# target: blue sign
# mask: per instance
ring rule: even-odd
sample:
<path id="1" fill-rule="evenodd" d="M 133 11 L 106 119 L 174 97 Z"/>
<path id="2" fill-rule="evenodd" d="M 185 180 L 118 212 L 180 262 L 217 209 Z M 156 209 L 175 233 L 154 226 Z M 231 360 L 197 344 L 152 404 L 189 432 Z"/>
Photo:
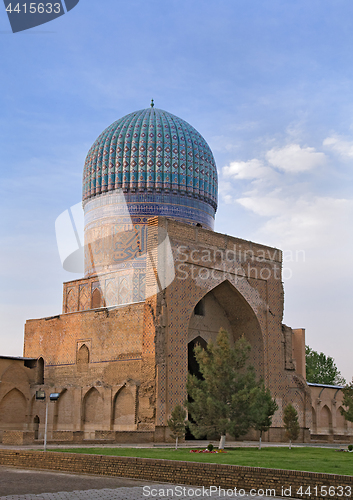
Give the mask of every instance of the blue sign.
<path id="1" fill-rule="evenodd" d="M 63 0 L 41 1 L 25 1 L 19 2 L 8 0 L 4 0 L 5 7 L 11 26 L 13 33 L 20 32 L 51 21 L 63 15 L 72 9 L 78 4 L 79 0 Z"/>

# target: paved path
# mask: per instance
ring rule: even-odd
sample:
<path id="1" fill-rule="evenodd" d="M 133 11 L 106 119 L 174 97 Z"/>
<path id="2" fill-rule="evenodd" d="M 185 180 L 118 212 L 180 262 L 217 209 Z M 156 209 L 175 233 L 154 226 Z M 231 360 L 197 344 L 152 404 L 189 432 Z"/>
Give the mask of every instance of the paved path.
<path id="1" fill-rule="evenodd" d="M 76 490 L 89 491 L 96 491 L 108 489 L 113 491 L 117 488 L 123 488 L 132 489 L 135 487 L 141 487 L 147 484 L 151 486 L 156 483 L 151 482 L 119 477 L 111 477 L 75 474 L 47 471 L 18 469 L 13 467 L 0 466 L 0 499 L 17 498 L 25 499 L 30 498 L 34 498 L 38 499 L 42 497 L 47 499 L 52 498 L 83 498 L 79 497 L 58 496 L 60 492 L 66 492 L 67 495 Z"/>
<path id="2" fill-rule="evenodd" d="M 26 470 L 0 466 L 0 500 L 160 500 L 197 500 L 211 497 L 225 500 L 229 498 L 247 498 L 255 500 L 265 499 L 265 496 L 253 496 L 241 494 L 236 495 L 230 491 L 224 493 L 217 491 L 210 492 L 210 489 L 200 487 L 165 484 L 159 484 L 147 481 L 114 477 L 91 476 L 54 472 Z M 272 495 L 271 499 L 276 498 Z"/>

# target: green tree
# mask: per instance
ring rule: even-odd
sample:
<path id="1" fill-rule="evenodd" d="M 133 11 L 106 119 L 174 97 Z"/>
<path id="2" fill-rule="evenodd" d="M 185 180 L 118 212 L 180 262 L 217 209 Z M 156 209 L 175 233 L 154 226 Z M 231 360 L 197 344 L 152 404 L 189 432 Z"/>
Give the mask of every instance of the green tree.
<path id="1" fill-rule="evenodd" d="M 252 425 L 256 430 L 260 431 L 259 446 L 259 450 L 261 450 L 262 433 L 268 431 L 268 430 L 272 424 L 272 417 L 278 408 L 276 401 L 272 398 L 270 390 L 262 384 L 257 393 L 254 399 L 252 406 L 252 419 L 253 423 Z"/>
<path id="2" fill-rule="evenodd" d="M 340 409 L 341 413 L 347 421 L 353 422 L 353 380 L 348 386 L 347 384 L 343 390 L 343 405 L 348 409 Z"/>
<path id="3" fill-rule="evenodd" d="M 253 367 L 247 365 L 249 354 L 251 348 L 244 338 L 239 339 L 235 344 L 234 348 L 230 347 L 228 333 L 222 328 L 217 335 L 216 344 L 209 343 L 206 349 L 196 346 L 194 352 L 202 376 L 202 380 L 193 375 L 188 376 L 187 390 L 191 400 L 186 402 L 185 404 L 193 421 L 188 422 L 190 430 L 197 438 L 206 435 L 209 440 L 221 436 L 220 448 L 224 448 L 226 432 L 237 438 L 246 433 L 252 424 L 252 404 L 259 390 Z"/>
<path id="4" fill-rule="evenodd" d="M 298 439 L 300 429 L 298 421 L 298 414 L 294 407 L 289 403 L 284 410 L 284 414 L 283 419 L 285 430 L 286 436 L 289 440 L 290 444 L 289 445 L 289 449 L 291 449 L 291 444 L 292 440 Z"/>
<path id="5" fill-rule="evenodd" d="M 167 422 L 168 426 L 171 431 L 171 436 L 176 440 L 175 449 L 179 448 L 178 447 L 178 439 L 185 437 L 186 423 L 186 411 L 181 405 L 177 405 L 171 414 L 171 418 Z"/>
<path id="6" fill-rule="evenodd" d="M 312 349 L 308 346 L 305 347 L 306 357 L 306 376 L 307 382 L 314 383 L 332 385 L 345 385 L 346 381 L 342 376 L 337 367 L 333 358 L 321 352 L 320 354 Z"/>

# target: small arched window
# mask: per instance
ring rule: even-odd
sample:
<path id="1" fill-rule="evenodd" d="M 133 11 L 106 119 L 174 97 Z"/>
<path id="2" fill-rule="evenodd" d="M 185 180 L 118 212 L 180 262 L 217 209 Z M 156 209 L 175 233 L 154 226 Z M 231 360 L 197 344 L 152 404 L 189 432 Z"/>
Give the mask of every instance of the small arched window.
<path id="1" fill-rule="evenodd" d="M 37 361 L 37 384 L 39 385 L 43 385 L 44 383 L 44 360 L 41 356 Z"/>

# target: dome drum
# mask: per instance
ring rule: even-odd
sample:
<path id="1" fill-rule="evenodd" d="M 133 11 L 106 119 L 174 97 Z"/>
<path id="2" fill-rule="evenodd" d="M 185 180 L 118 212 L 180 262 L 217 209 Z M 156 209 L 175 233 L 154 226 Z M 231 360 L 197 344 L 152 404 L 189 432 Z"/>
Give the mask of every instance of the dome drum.
<path id="1" fill-rule="evenodd" d="M 85 277 L 116 270 L 122 267 L 136 267 L 144 266 L 145 259 L 138 256 L 146 252 L 147 230 L 148 219 L 157 215 L 163 216 L 191 224 L 200 224 L 205 228 L 213 230 L 214 218 L 214 208 L 202 201 L 183 196 L 163 193 L 158 194 L 124 193 L 121 189 L 114 192 L 103 194 L 88 200 L 85 205 L 85 248 L 90 250 L 85 254 Z"/>

